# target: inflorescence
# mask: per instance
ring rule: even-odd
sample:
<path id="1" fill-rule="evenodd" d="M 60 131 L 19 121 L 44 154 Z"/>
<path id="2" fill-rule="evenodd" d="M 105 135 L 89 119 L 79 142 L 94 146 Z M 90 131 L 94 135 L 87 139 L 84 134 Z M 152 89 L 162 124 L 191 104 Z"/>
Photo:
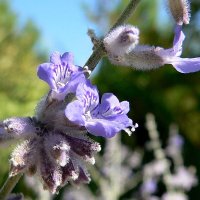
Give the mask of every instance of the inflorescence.
<path id="1" fill-rule="evenodd" d="M 42 180 L 44 187 L 53 193 L 56 193 L 60 187 L 64 186 L 68 182 L 72 182 L 76 184 L 83 183 L 88 183 L 90 180 L 89 174 L 86 169 L 85 162 L 92 164 L 96 163 L 93 155 L 101 150 L 100 144 L 90 139 L 87 133 L 97 136 L 108 138 L 112 137 L 122 130 L 129 132 L 134 131 L 137 126 L 127 115 L 129 111 L 129 103 L 125 101 L 120 102 L 114 94 L 108 93 L 103 94 L 100 100 L 98 90 L 85 75 L 87 68 L 82 68 L 73 64 L 73 54 L 68 52 L 62 55 L 55 51 L 50 57 L 50 62 L 41 64 L 38 68 L 38 77 L 48 83 L 50 87 L 50 91 L 39 103 L 36 110 L 36 114 L 34 117 L 14 118 L 7 119 L 2 122 L 0 126 L 1 130 L 0 135 L 1 140 L 18 139 L 24 139 L 24 142 L 18 145 L 11 155 L 10 164 L 10 176 L 14 176 L 22 172 L 32 175 L 36 173 Z"/>
<path id="2" fill-rule="evenodd" d="M 125 131 L 130 135 L 138 125 L 131 120 L 127 115 L 129 111 L 129 102 L 125 101 L 120 102 L 114 94 L 110 93 L 105 93 L 100 97 L 97 87 L 93 85 L 88 77 L 90 66 L 82 67 L 73 64 L 73 54 L 69 52 L 62 54 L 55 52 L 50 56 L 50 61 L 39 65 L 37 73 L 38 77 L 49 85 L 50 89 L 48 93 L 37 105 L 35 116 L 31 117 L 14 117 L 5 120 L 0 123 L 0 143 L 12 139 L 23 139 L 24 141 L 16 147 L 11 156 L 10 163 L 10 177 L 14 176 L 20 173 L 26 173 L 30 175 L 37 174 L 41 179 L 45 188 L 51 192 L 55 193 L 68 182 L 72 182 L 76 184 L 90 182 L 90 177 L 86 167 L 86 162 L 91 164 L 95 163 L 94 155 L 101 150 L 101 145 L 89 138 L 90 134 L 107 138 L 111 138 L 121 131 Z M 173 45 L 168 50 L 161 47 L 153 47 L 139 44 L 139 36 L 140 32 L 138 28 L 131 25 L 121 25 L 111 30 L 102 40 L 103 52 L 109 59 L 114 65 L 130 66 L 140 70 L 148 70 L 160 67 L 166 64 L 171 64 L 178 71 L 182 73 L 196 72 L 200 70 L 200 58 L 181 58 L 182 51 L 182 47 L 185 36 L 182 30 L 182 24 L 189 24 L 189 3 L 184 0 L 169 0 L 169 6 L 172 16 L 176 22 Z M 101 44 L 101 40 L 95 39 L 95 44 Z"/>

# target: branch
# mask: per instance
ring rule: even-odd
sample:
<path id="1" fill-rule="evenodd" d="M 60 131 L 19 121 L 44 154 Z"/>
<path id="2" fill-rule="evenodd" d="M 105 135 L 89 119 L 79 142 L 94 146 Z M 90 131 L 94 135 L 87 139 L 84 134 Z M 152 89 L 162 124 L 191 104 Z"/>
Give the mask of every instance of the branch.
<path id="1" fill-rule="evenodd" d="M 103 43 L 103 39 L 102 39 L 99 44 L 93 52 L 89 59 L 87 61 L 85 65 L 86 66 L 88 66 L 90 70 L 93 70 L 96 66 L 102 57 L 106 54 Z M 113 26 L 110 30 L 109 32 L 118 26 L 124 24 L 126 20 L 130 17 L 138 4 L 141 0 L 131 0 L 130 2 L 125 9 L 121 15 Z"/>
<path id="2" fill-rule="evenodd" d="M 11 178 L 10 175 L 2 187 L 0 191 L 0 200 L 6 200 L 8 196 L 11 192 L 15 186 L 18 182 L 22 175 L 23 174 L 17 174 L 16 176 L 12 176 Z"/>

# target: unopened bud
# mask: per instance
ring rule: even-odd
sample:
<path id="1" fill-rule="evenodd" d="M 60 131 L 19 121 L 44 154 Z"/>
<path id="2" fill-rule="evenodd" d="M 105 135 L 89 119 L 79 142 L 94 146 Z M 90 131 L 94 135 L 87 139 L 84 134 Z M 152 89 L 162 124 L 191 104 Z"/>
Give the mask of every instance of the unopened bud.
<path id="1" fill-rule="evenodd" d="M 24 142 L 17 146 L 13 152 L 12 153 L 10 161 L 10 176 L 14 176 L 19 173 L 23 171 L 32 165 L 32 163 L 35 157 L 35 153 L 34 149 L 36 144 L 35 140 L 25 140 Z"/>
<path id="2" fill-rule="evenodd" d="M 190 4 L 188 0 L 168 0 L 168 5 L 170 9 L 170 11 L 176 23 L 179 25 L 185 24 L 189 24 L 190 18 Z"/>
<path id="3" fill-rule="evenodd" d="M 139 29 L 131 25 L 123 25 L 114 29 L 104 38 L 103 42 L 106 50 L 108 54 L 114 57 L 123 55 L 124 54 L 129 52 L 133 49 L 135 48 L 139 41 Z"/>

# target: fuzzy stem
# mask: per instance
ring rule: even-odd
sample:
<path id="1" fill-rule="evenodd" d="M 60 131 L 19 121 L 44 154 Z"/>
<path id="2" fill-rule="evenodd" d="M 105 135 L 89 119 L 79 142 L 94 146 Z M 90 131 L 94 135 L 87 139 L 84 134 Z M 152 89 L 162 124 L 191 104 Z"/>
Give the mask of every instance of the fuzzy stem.
<path id="1" fill-rule="evenodd" d="M 23 174 L 17 174 L 16 176 L 12 176 L 11 178 L 10 175 L 2 187 L 0 191 L 0 200 L 6 200 L 8 196 L 11 192 L 15 186 L 18 182 L 22 175 Z"/>
<path id="2" fill-rule="evenodd" d="M 103 41 L 102 39 L 99 43 L 99 44 L 95 49 L 90 57 L 87 61 L 85 65 L 86 67 L 87 65 L 89 69 L 92 70 L 94 69 L 102 57 L 106 54 L 103 43 Z M 123 24 L 131 15 L 135 9 L 138 4 L 141 0 L 131 0 L 121 15 L 113 26 L 110 30 L 109 32 L 116 27 Z"/>

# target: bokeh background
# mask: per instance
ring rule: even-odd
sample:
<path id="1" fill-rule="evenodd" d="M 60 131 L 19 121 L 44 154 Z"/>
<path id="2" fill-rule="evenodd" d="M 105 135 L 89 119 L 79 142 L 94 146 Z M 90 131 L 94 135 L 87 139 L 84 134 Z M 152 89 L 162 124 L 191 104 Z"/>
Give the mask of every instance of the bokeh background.
<path id="1" fill-rule="evenodd" d="M 127 4 L 128 0 L 101 0 L 91 1 L 87 0 L 67 1 L 62 0 L 54 1 L 49 0 L 37 1 L 15 0 L 0 0 L 0 120 L 12 116 L 29 116 L 34 114 L 34 109 L 38 101 L 47 91 L 47 86 L 37 78 L 36 73 L 37 66 L 41 63 L 47 61 L 50 53 L 54 51 L 59 51 L 61 52 L 70 51 L 74 52 L 76 64 L 81 65 L 85 63 L 92 52 L 92 45 L 89 38 L 86 33 L 88 28 L 94 29 L 99 38 L 106 33 Z M 192 165 L 196 167 L 198 179 L 200 180 L 200 80 L 200 73 L 186 74 L 181 74 L 174 70 L 169 64 L 159 69 L 146 72 L 137 71 L 131 68 L 114 66 L 105 58 L 101 62 L 92 77 L 93 82 L 97 84 L 101 93 L 108 92 L 112 92 L 118 96 L 120 100 L 128 100 L 131 105 L 131 112 L 129 116 L 140 125 L 137 130 L 130 138 L 122 132 L 121 139 L 123 144 L 133 150 L 137 148 L 143 149 L 149 138 L 144 125 L 145 121 L 145 115 L 150 112 L 154 114 L 156 119 L 158 128 L 163 145 L 167 142 L 169 125 L 174 122 L 178 125 L 180 133 L 184 138 L 185 144 L 183 152 L 184 161 L 185 165 Z M 133 16 L 129 19 L 129 23 L 133 24 L 139 28 L 141 33 L 140 40 L 140 44 L 148 44 L 167 48 L 171 47 L 173 39 L 173 31 L 174 23 L 165 4 L 165 0 L 142 0 Z M 191 11 L 192 15 L 190 24 L 183 28 L 186 38 L 184 44 L 183 57 L 200 57 L 200 0 L 191 0 Z M 0 148 L 0 184 L 2 185 L 7 176 L 9 168 L 8 161 L 10 153 L 15 144 Z M 35 192 L 26 183 L 23 178 L 14 190 L 17 192 L 22 192 L 30 199 L 37 199 Z M 200 195 L 199 185 L 189 192 L 189 199 L 196 200 Z M 88 186 L 92 192 L 97 190 L 97 185 L 93 182 Z M 63 199 L 62 195 L 65 189 L 62 189 L 59 195 L 53 199 Z M 103 144 L 106 141 L 100 138 L 94 138 Z M 129 197 L 129 192 L 120 199 L 124 199 Z"/>

